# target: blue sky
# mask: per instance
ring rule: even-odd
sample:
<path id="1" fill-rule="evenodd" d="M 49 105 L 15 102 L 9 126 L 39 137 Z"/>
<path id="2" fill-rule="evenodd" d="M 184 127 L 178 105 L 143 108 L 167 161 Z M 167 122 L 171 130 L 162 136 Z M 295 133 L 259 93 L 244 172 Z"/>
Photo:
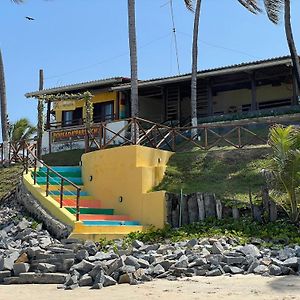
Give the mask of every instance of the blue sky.
<path id="1" fill-rule="evenodd" d="M 0 4 L 0 45 L 5 66 L 9 117 L 13 121 L 21 117 L 28 117 L 32 122 L 36 122 L 36 101 L 25 99 L 24 93 L 38 90 L 38 70 L 43 67 L 45 74 L 45 87 L 50 87 L 116 76 L 130 76 L 127 25 L 127 0 L 28 0 L 22 5 L 13 5 L 10 0 L 2 0 Z M 268 58 L 288 54 L 283 25 L 276 26 L 268 21 L 266 15 L 255 16 L 246 11 L 236 0 L 203 0 L 200 25 L 199 60 L 199 69 L 203 69 Z M 172 32 L 172 25 L 168 0 L 136 0 L 139 79 L 145 79 L 178 74 Z M 193 15 L 184 8 L 183 0 L 173 0 L 174 14 L 177 33 L 180 68 L 181 73 L 191 72 L 191 46 L 193 22 Z M 295 41 L 300 52 L 300 2 L 294 0 L 292 17 Z M 35 17 L 35 21 L 26 21 L 25 16 Z"/>

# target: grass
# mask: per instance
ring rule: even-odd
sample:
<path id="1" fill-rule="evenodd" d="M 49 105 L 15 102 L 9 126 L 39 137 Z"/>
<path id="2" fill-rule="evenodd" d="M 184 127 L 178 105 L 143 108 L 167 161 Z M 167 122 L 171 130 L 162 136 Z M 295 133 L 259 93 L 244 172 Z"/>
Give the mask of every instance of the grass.
<path id="1" fill-rule="evenodd" d="M 71 150 L 54 153 L 48 154 L 43 156 L 42 158 L 45 163 L 50 166 L 78 166 L 81 159 L 82 154 L 84 154 L 84 149 L 77 149 L 75 150 Z"/>
<path id="2" fill-rule="evenodd" d="M 254 147 L 249 149 L 245 149 L 221 148 L 216 150 L 206 151 L 199 150 L 181 153 L 175 153 L 171 158 L 168 164 L 165 177 L 161 183 L 155 190 L 165 190 L 169 192 L 180 193 L 181 188 L 185 194 L 196 192 L 209 192 L 214 193 L 223 201 L 232 202 L 249 203 L 249 188 L 251 189 L 252 197 L 254 201 L 259 199 L 261 188 L 264 183 L 264 179 L 260 172 L 264 168 L 268 167 L 270 147 Z"/>
<path id="3" fill-rule="evenodd" d="M 20 177 L 16 175 L 18 175 L 22 171 L 23 167 L 22 165 L 15 165 L 5 168 L 0 168 L 0 200 L 8 193 L 15 188 L 19 181 Z"/>

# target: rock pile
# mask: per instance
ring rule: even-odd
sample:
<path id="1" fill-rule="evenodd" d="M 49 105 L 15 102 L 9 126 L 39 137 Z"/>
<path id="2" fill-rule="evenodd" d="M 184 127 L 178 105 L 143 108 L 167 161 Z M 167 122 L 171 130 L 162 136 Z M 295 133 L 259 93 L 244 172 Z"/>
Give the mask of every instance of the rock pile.
<path id="1" fill-rule="evenodd" d="M 79 286 L 89 286 L 94 289 L 100 289 L 107 286 L 126 283 L 134 285 L 157 278 L 165 278 L 169 280 L 175 280 L 180 277 L 205 276 L 218 276 L 226 274 L 246 274 L 253 273 L 266 276 L 271 275 L 300 275 L 300 246 L 289 247 L 279 250 L 259 247 L 260 240 L 253 240 L 253 244 L 239 245 L 238 240 L 231 238 L 215 239 L 211 238 L 201 239 L 194 239 L 183 242 L 158 244 L 145 244 L 138 240 L 134 241 L 124 249 L 123 240 L 117 240 L 114 245 L 108 246 L 105 252 L 99 250 L 98 245 L 91 241 L 84 242 L 73 239 L 66 239 L 59 241 L 51 237 L 47 231 L 42 229 L 40 225 L 32 230 L 32 223 L 24 219 L 20 222 L 12 223 L 0 229 L 0 280 L 1 284 L 34 283 L 58 283 L 60 288 L 73 289 Z"/>

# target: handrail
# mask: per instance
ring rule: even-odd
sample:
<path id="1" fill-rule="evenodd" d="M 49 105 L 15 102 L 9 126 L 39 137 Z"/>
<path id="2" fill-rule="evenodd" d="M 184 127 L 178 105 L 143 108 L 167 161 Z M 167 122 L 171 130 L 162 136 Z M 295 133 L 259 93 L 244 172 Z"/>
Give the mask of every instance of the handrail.
<path id="1" fill-rule="evenodd" d="M 33 153 L 29 147 L 29 146 L 25 141 L 24 145 L 26 145 L 27 155 L 26 153 L 25 168 L 26 174 L 28 174 L 29 167 L 28 163 L 29 157 L 29 152 L 34 159 L 34 184 L 36 184 L 37 180 L 37 173 L 36 175 L 37 167 L 37 163 L 39 162 L 42 166 L 46 167 L 46 196 L 50 195 L 49 194 L 50 174 L 50 172 L 51 172 L 60 178 L 60 208 L 64 207 L 63 206 L 63 198 L 64 186 L 64 182 L 68 182 L 71 185 L 76 189 L 76 221 L 79 221 L 80 211 L 80 194 L 81 188 L 67 178 L 63 176 L 56 171 L 41 160 Z"/>

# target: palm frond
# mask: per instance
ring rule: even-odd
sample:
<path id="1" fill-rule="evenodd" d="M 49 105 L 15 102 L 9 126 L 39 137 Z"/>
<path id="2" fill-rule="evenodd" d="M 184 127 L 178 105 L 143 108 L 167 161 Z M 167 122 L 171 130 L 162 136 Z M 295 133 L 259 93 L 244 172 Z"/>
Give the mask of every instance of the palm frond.
<path id="1" fill-rule="evenodd" d="M 189 0 L 184 0 L 185 5 L 187 8 L 189 10 L 193 12 L 194 12 L 194 0 Z M 197 0 L 195 0 L 195 1 L 199 1 Z"/>
<path id="2" fill-rule="evenodd" d="M 284 0 L 264 0 L 264 4 L 267 15 L 270 21 L 274 23 L 274 24 L 278 24 L 280 20 L 284 7 Z"/>
<path id="3" fill-rule="evenodd" d="M 16 4 L 20 4 L 24 2 L 24 0 L 12 0 L 10 1 Z"/>
<path id="4" fill-rule="evenodd" d="M 258 4 L 257 0 L 238 0 L 239 3 L 243 6 L 249 11 L 254 14 L 260 13 L 262 11 Z"/>

